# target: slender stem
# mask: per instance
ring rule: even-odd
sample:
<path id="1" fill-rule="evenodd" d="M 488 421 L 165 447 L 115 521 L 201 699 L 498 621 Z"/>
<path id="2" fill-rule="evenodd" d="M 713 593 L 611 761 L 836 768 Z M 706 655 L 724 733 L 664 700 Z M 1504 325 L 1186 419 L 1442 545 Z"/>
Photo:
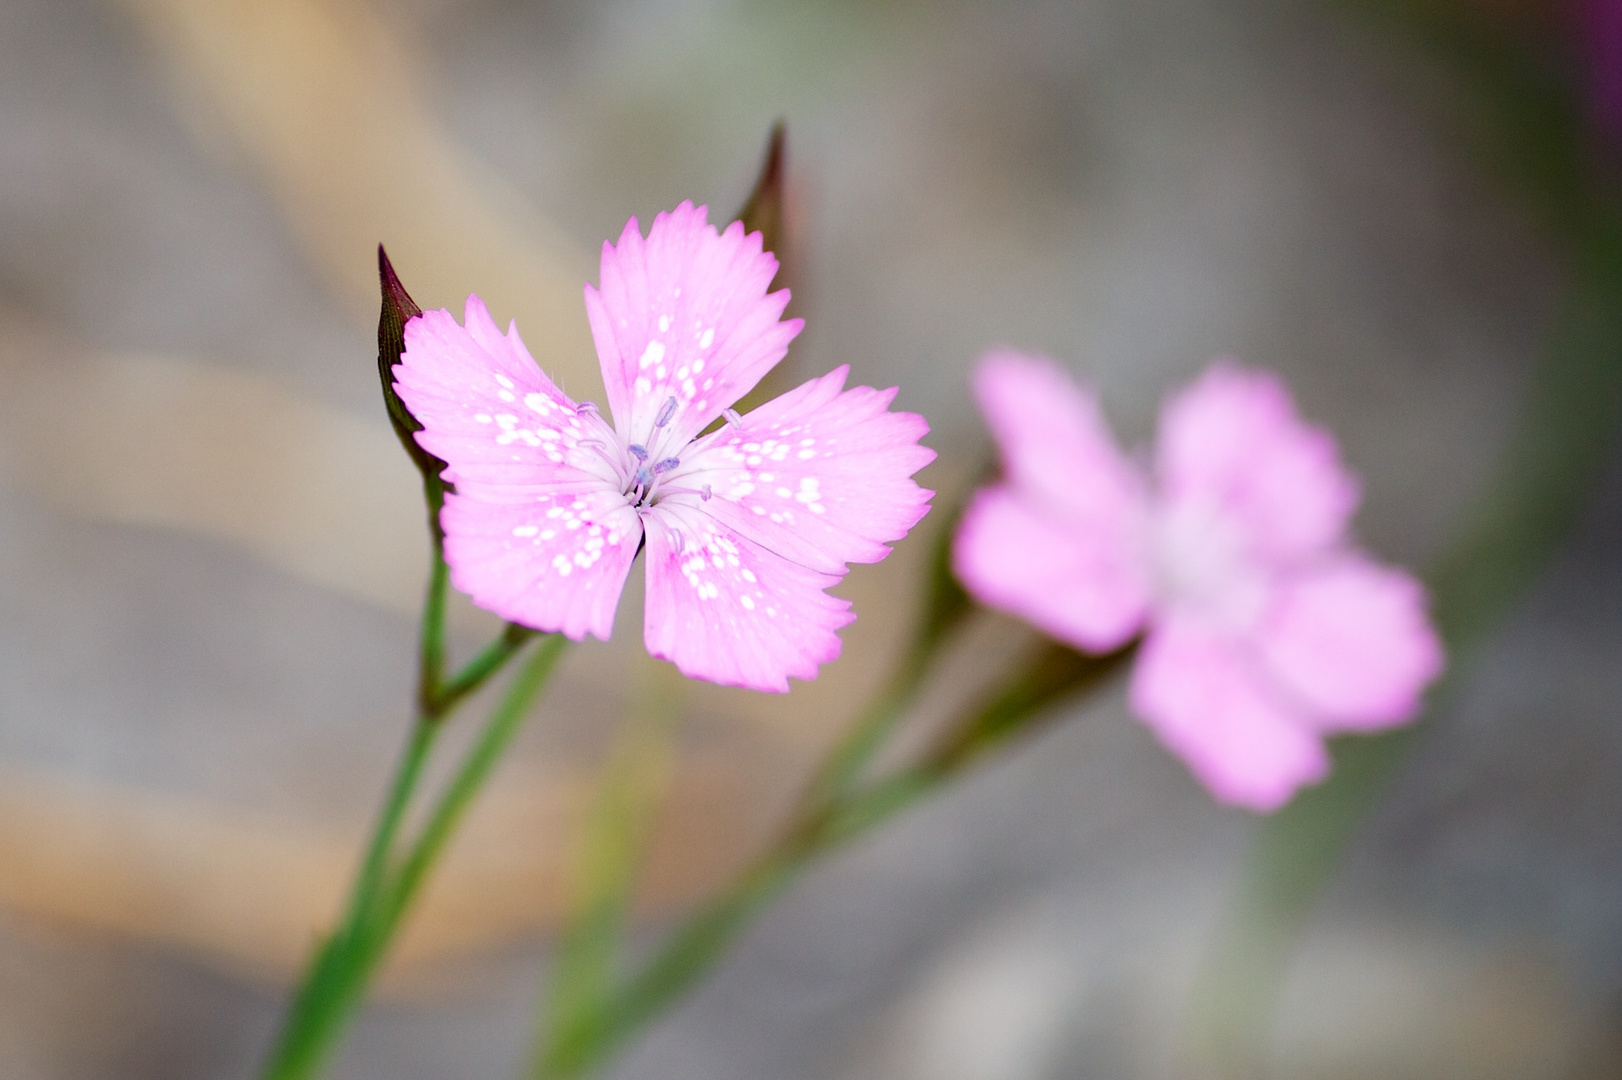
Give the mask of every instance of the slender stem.
<path id="1" fill-rule="evenodd" d="M 441 724 L 419 716 L 392 781 L 345 912 L 337 928 L 317 949 L 264 1070 L 263 1077 L 281 1079 L 312 1075 L 332 1047 L 362 986 L 352 977 L 368 936 L 368 923 L 374 918 L 390 851 Z"/>
<path id="2" fill-rule="evenodd" d="M 446 715 L 502 668 L 538 631 L 515 623 L 508 623 L 500 636 L 494 639 L 458 672 L 438 685 L 433 702 L 438 715 Z"/>
<path id="3" fill-rule="evenodd" d="M 865 769 L 888 741 L 914 700 L 941 647 L 973 609 L 973 605 L 951 571 L 951 546 L 963 508 L 961 501 L 946 514 L 935 538 L 929 564 L 925 604 L 901 662 L 885 688 L 830 752 L 800 801 L 799 814 L 810 813 L 819 805 L 838 799 L 859 781 Z"/>
<path id="4" fill-rule="evenodd" d="M 343 923 L 318 954 L 265 1071 L 265 1080 L 301 1080 L 315 1075 L 335 1049 L 411 903 L 477 791 L 482 786 L 549 677 L 567 641 L 556 634 L 544 641 L 521 669 L 432 811 L 397 872 L 389 875 L 387 854 L 440 723 L 436 720 L 420 720 L 388 801 L 352 903 Z M 374 868 L 372 854 L 382 852 Z"/>
<path id="5" fill-rule="evenodd" d="M 568 642 L 560 633 L 547 636 L 514 677 L 510 686 L 432 810 L 416 842 L 411 847 L 387 895 L 383 899 L 378 924 L 386 939 L 410 904 L 477 792 L 484 784 L 551 675 Z"/>
<path id="6" fill-rule="evenodd" d="M 438 476 L 424 473 L 424 495 L 429 518 L 429 528 L 433 549 L 432 563 L 420 622 L 417 702 L 419 714 L 430 718 L 443 714 L 436 704 L 445 665 L 445 609 L 448 584 L 448 568 L 443 551 L 443 533 L 439 523 L 439 514 L 444 502 L 444 486 Z"/>
<path id="7" fill-rule="evenodd" d="M 860 836 L 926 796 L 1011 739 L 1031 731 L 1031 721 L 1061 697 L 1096 688 L 1125 664 L 1136 643 L 1104 656 L 1085 656 L 1058 645 L 1046 648 L 946 731 L 919 760 L 865 784 L 825 787 L 826 797 L 806 800 L 775 843 L 726 890 L 685 920 L 639 972 L 607 1001 L 595 1021 L 580 1028 L 566 1055 L 538 1061 L 535 1080 L 562 1080 L 587 1076 L 605 1064 L 632 1036 L 710 970 L 755 916 L 820 855 Z M 887 693 L 867 715 L 869 721 L 887 715 L 892 700 Z"/>
<path id="8" fill-rule="evenodd" d="M 616 738 L 587 825 L 574 873 L 570 912 L 558 940 L 536 1044 L 533 1071 L 544 1076 L 549 1069 L 566 1075 L 581 1048 L 594 1044 L 606 1001 L 610 999 L 637 876 L 668 775 L 677 723 L 685 707 L 687 683 L 669 665 L 650 659 L 642 660 L 628 716 Z"/>

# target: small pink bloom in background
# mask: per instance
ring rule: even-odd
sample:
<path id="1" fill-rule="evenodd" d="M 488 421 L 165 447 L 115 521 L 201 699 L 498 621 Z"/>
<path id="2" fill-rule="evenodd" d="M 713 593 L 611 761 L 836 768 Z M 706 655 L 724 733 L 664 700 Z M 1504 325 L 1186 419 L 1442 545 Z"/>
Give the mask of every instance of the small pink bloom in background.
<path id="1" fill-rule="evenodd" d="M 976 370 L 975 392 L 1004 458 L 1004 482 L 977 492 L 965 513 L 954 547 L 954 569 L 970 593 L 988 606 L 1011 612 L 1081 651 L 1106 652 L 1144 634 L 1129 690 L 1132 706 L 1220 800 L 1260 811 L 1273 810 L 1328 772 L 1323 736 L 1399 725 L 1417 714 L 1423 690 L 1441 671 L 1443 650 L 1428 620 L 1424 592 L 1411 575 L 1373 562 L 1350 546 L 1345 532 L 1359 494 L 1328 433 L 1301 423 L 1288 392 L 1275 377 L 1221 361 L 1164 406 L 1151 478 L 1117 448 L 1093 396 L 1048 360 L 996 351 Z"/>
<path id="2" fill-rule="evenodd" d="M 1586 71 L 1588 106 L 1593 121 L 1604 134 L 1613 139 L 1622 138 L 1622 0 L 1578 0 L 1577 27 Z"/>
<path id="3" fill-rule="evenodd" d="M 535 365 L 513 325 L 503 336 L 477 297 L 469 297 L 462 326 L 446 310 L 428 312 L 408 323 L 396 390 L 424 429 L 416 436 L 423 447 L 448 463 L 443 477 L 456 486 L 441 514 L 453 583 L 503 618 L 574 638 L 609 638 L 619 597 L 639 547 L 646 546 L 645 646 L 689 676 L 762 690 L 787 691 L 789 675 L 807 680 L 841 651 L 835 631 L 853 620 L 848 602 L 825 594 L 854 562 L 875 562 L 926 513 L 930 495 L 909 478 L 935 456 L 917 442 L 929 429 L 921 416 L 887 411 L 895 390 L 843 389 L 848 367 L 811 381 L 740 418 L 729 409 L 781 359 L 802 321 L 779 321 L 789 293 L 766 293 L 778 263 L 739 222 L 718 234 L 701 207 L 686 204 L 656 218 L 645 240 L 632 217 L 617 245 L 603 245 L 600 290 L 586 286 L 586 305 L 603 373 L 612 425 L 589 403 L 575 404 Z M 699 433 L 725 414 L 728 421 L 707 436 Z"/>

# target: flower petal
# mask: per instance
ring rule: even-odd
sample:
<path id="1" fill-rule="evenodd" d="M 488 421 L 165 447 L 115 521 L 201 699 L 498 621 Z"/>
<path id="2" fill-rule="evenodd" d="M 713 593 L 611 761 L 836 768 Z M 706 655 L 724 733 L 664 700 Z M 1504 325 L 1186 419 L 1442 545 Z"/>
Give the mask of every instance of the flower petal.
<path id="1" fill-rule="evenodd" d="M 580 485 L 592 487 L 614 476 L 600 455 L 580 445 L 582 439 L 611 440 L 614 433 L 591 410 L 581 413 L 531 359 L 514 327 L 503 337 L 477 296 L 469 296 L 465 311 L 466 326 L 458 325 L 447 310 L 428 311 L 408 322 L 404 331 L 406 348 L 395 370 L 397 393 L 423 428 L 415 437 L 423 447 L 448 463 L 443 478 L 464 490 L 470 485 Z"/>
<path id="2" fill-rule="evenodd" d="M 482 487 L 449 495 L 440 518 L 446 534 L 445 555 L 455 587 L 468 594 L 476 604 L 509 620 L 579 640 L 589 633 L 606 641 L 611 635 L 616 606 L 643 533 L 640 520 L 616 488 L 602 487 L 594 491 L 549 492 L 508 499 L 490 498 Z"/>
<path id="3" fill-rule="evenodd" d="M 1021 617 L 1052 636 L 1085 651 L 1104 652 L 1125 643 L 1143 623 L 1149 592 L 1144 565 L 1128 533 L 1129 523 L 1125 518 L 1096 520 L 1084 527 L 1057 515 L 1028 492 L 1009 484 L 978 491 L 966 510 L 954 541 L 953 570 L 970 594 L 984 604 Z"/>
<path id="4" fill-rule="evenodd" d="M 849 367 L 840 367 L 779 397 L 700 441 L 682 456 L 683 466 L 669 474 L 668 483 L 694 491 L 707 487 L 712 494 L 701 509 L 737 533 L 796 563 L 828 573 L 843 573 L 848 563 L 874 563 L 889 554 L 888 542 L 902 538 L 927 512 L 931 493 L 909 478 L 936 456 L 917 442 L 929 429 L 922 416 L 887 411 L 896 390 L 880 391 L 865 387 L 842 390 Z M 690 504 L 701 502 L 700 495 L 680 496 Z"/>
<path id="5" fill-rule="evenodd" d="M 1428 619 L 1423 588 L 1407 573 L 1349 554 L 1284 582 L 1257 632 L 1256 642 L 1269 671 L 1318 716 L 1321 730 L 1374 730 L 1408 721 L 1419 711 L 1423 690 L 1442 671 L 1444 650 Z"/>
<path id="6" fill-rule="evenodd" d="M 645 643 L 650 654 L 672 661 L 686 676 L 764 691 L 787 692 L 789 678 L 814 679 L 819 665 L 837 658 L 842 644 L 834 631 L 854 620 L 847 601 L 827 595 L 824 590 L 840 581 L 839 576 L 822 573 L 785 560 L 692 507 L 661 504 L 647 515 Z"/>
<path id="7" fill-rule="evenodd" d="M 1264 813 L 1283 805 L 1299 787 L 1319 781 L 1328 773 L 1328 757 L 1315 733 L 1270 692 L 1237 642 L 1173 617 L 1158 624 L 1146 638 L 1132 676 L 1130 702 L 1169 750 L 1180 756 L 1216 799 Z"/>
<path id="8" fill-rule="evenodd" d="M 616 605 L 641 536 L 640 521 L 619 490 L 613 471 L 589 443 L 594 440 L 604 447 L 616 436 L 594 412 L 580 412 L 533 362 L 514 329 L 503 337 L 476 296 L 468 298 L 464 328 L 446 311 L 430 311 L 405 326 L 406 351 L 395 370 L 400 396 L 424 429 L 416 434 L 421 446 L 448 462 L 443 477 L 457 486 L 440 514 L 452 582 L 479 605 L 512 621 L 579 639 L 588 633 L 609 638 Z"/>
<path id="9" fill-rule="evenodd" d="M 585 286 L 586 305 L 616 427 L 624 442 L 653 447 L 656 428 L 669 446 L 684 445 L 750 389 L 784 356 L 788 344 L 804 324 L 799 320 L 778 321 L 790 295 L 785 291 L 766 293 L 779 264 L 771 254 L 762 251 L 760 233 L 745 234 L 743 224 L 734 221 L 722 234 L 706 222 L 706 209 L 684 201 L 674 212 L 658 214 L 645 241 L 634 217 L 628 223 L 617 246 L 604 243 L 601 262 L 601 290 Z"/>
<path id="10" fill-rule="evenodd" d="M 1319 551 L 1339 540 L 1359 498 L 1357 481 L 1342 467 L 1332 435 L 1300 421 L 1288 391 L 1275 376 L 1220 362 L 1167 403 L 1161 418 L 1156 462 L 1163 498 L 1172 503 L 1191 501 L 1213 505 L 1243 525 L 1252 549 L 1263 558 L 1291 557 Z"/>
<path id="11" fill-rule="evenodd" d="M 974 392 L 999 448 L 1008 480 L 1039 500 L 1077 517 L 1113 519 L 1142 502 L 1141 480 L 1125 456 L 1119 451 L 1093 394 L 1080 388 L 1068 373 L 1051 360 L 999 349 L 984 356 L 973 374 Z"/>

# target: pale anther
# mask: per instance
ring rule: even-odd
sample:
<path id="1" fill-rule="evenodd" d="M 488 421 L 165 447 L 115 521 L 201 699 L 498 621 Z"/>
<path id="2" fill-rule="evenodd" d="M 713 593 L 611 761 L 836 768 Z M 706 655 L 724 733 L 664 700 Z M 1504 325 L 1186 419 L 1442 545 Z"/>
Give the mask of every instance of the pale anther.
<path id="1" fill-rule="evenodd" d="M 670 396 L 662 407 L 656 419 L 655 424 L 656 428 L 662 428 L 668 424 L 676 409 L 677 405 L 677 400 L 674 396 Z"/>

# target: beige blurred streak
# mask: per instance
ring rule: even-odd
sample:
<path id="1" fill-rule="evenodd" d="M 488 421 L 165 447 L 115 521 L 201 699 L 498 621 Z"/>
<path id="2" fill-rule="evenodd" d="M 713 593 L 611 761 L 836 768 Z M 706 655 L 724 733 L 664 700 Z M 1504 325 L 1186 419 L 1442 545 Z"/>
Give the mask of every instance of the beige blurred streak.
<path id="1" fill-rule="evenodd" d="M 601 384 L 581 298 L 583 283 L 596 273 L 594 259 L 564 236 L 432 120 L 413 72 L 422 69 L 379 13 L 358 0 L 120 0 L 159 59 L 183 117 L 202 143 L 244 156 L 259 173 L 310 262 L 356 312 L 373 318 L 379 304 L 374 249 L 384 242 L 413 295 L 425 307 L 449 306 L 458 313 L 468 292 L 478 292 L 497 316 L 515 318 L 542 365 L 575 397 L 600 397 Z"/>
<path id="2" fill-rule="evenodd" d="M 290 393 L 271 380 L 237 369 L 158 356 L 101 354 L 79 347 L 61 335 L 0 323 L 0 483 L 84 519 L 174 529 L 227 542 L 275 568 L 380 607 L 411 615 L 419 608 L 430 555 L 419 483 L 382 418 L 373 422 Z"/>
<path id="3" fill-rule="evenodd" d="M 0 904 L 19 914 L 69 928 L 155 940 L 254 978 L 287 979 L 299 969 L 317 936 L 333 925 L 363 839 L 360 824 L 319 830 L 170 793 L 7 765 L 0 767 Z M 559 840 L 574 833 L 595 775 L 587 768 L 514 762 L 476 806 L 431 883 L 391 962 L 391 983 L 408 989 L 450 958 L 504 943 L 556 920 L 564 904 L 570 847 Z M 777 771 L 767 754 L 738 745 L 690 755 L 678 765 L 651 847 L 643 906 L 657 910 L 690 900 L 738 865 L 738 857 L 761 831 L 737 807 L 761 802 L 760 776 Z"/>

